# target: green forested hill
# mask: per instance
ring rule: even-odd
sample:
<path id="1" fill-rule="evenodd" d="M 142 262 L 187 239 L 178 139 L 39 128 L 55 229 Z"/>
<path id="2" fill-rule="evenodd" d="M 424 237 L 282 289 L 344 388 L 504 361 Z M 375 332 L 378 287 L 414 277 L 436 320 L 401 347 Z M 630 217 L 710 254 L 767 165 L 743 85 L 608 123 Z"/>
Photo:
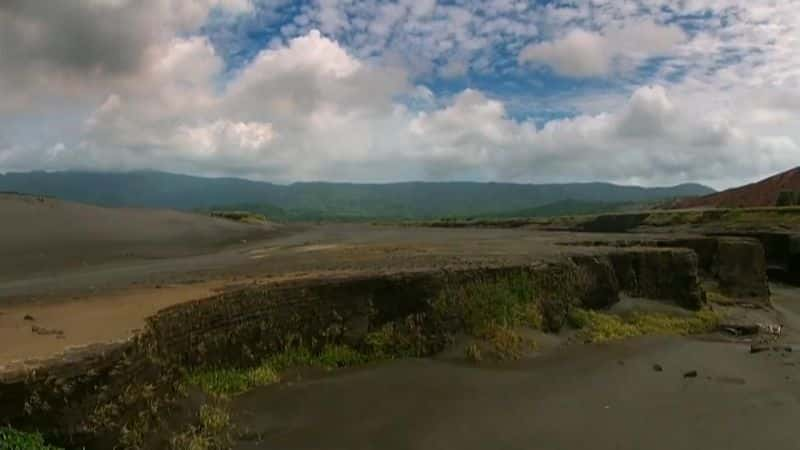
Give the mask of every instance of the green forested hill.
<path id="1" fill-rule="evenodd" d="M 689 184 L 660 188 L 648 188 L 600 183 L 532 184 L 459 182 L 413 182 L 378 184 L 325 183 L 319 182 L 283 185 L 232 178 L 206 178 L 151 171 L 122 173 L 62 172 L 9 173 L 0 176 L 0 190 L 52 196 L 68 200 L 107 206 L 134 206 L 172 208 L 188 210 L 217 208 L 230 209 L 261 209 L 266 215 L 291 220 L 359 219 L 378 218 L 411 219 L 499 214 L 536 208 L 566 200 L 590 203 L 650 202 L 672 198 L 708 194 L 714 190 L 698 184 Z"/>

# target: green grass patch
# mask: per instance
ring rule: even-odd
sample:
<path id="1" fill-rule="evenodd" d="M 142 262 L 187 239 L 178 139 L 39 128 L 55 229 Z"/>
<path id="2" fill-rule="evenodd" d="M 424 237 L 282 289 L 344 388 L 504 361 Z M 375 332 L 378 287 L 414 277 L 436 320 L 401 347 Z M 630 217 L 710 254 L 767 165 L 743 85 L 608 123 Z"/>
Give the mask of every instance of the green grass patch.
<path id="1" fill-rule="evenodd" d="M 708 308 L 694 313 L 690 316 L 673 316 L 661 313 L 632 313 L 621 316 L 578 308 L 570 310 L 569 319 L 570 324 L 580 330 L 580 334 L 587 342 L 602 342 L 628 338 L 647 335 L 684 335 L 699 334 L 712 331 L 717 328 L 719 321 L 719 316 Z"/>
<path id="2" fill-rule="evenodd" d="M 0 427 L 0 450 L 64 450 L 59 447 L 52 446 L 46 443 L 42 435 L 38 433 L 31 433 L 19 431 L 9 427 Z"/>
<path id="3" fill-rule="evenodd" d="M 279 381 L 279 376 L 270 366 L 263 364 L 253 368 L 243 369 L 230 368 L 206 370 L 195 372 L 189 375 L 188 383 L 200 387 L 203 391 L 219 395 L 233 395 L 247 391 L 256 387 L 263 386 L 275 383 Z"/>
<path id="4" fill-rule="evenodd" d="M 288 349 L 270 357 L 257 366 L 248 368 L 230 368 L 206 369 L 193 372 L 188 377 L 188 383 L 199 387 L 209 394 L 227 396 L 236 395 L 258 387 L 270 385 L 281 381 L 280 374 L 292 368 L 305 367 L 313 367 L 327 369 L 332 369 L 352 366 L 368 362 L 371 358 L 365 354 L 345 345 L 326 345 L 319 353 L 314 353 L 305 348 L 298 348 Z"/>
<path id="5" fill-rule="evenodd" d="M 553 332 L 558 331 L 564 323 L 568 311 L 577 301 L 579 291 L 587 280 L 582 279 L 583 273 L 580 268 L 571 266 L 555 267 L 545 269 L 498 274 L 454 285 L 445 289 L 432 302 L 433 311 L 442 323 L 458 322 L 457 330 L 482 340 L 489 346 L 493 355 L 503 360 L 518 359 L 536 348 L 536 341 L 519 333 L 525 329 Z M 475 359 L 468 352 L 467 359 Z"/>
<path id="6" fill-rule="evenodd" d="M 537 300 L 538 296 L 534 286 L 525 276 L 520 275 L 488 280 L 480 280 L 444 290 L 434 301 L 434 307 L 439 313 L 457 318 L 461 321 L 466 332 L 476 336 L 484 336 L 498 328 L 507 328 L 525 325 L 535 328 L 541 328 L 543 324 L 542 314 Z"/>
<path id="7" fill-rule="evenodd" d="M 556 331 L 560 328 L 569 306 L 577 301 L 577 291 L 582 287 L 581 270 L 575 267 L 562 267 L 555 269 L 530 272 L 524 271 L 479 279 L 446 288 L 432 301 L 434 314 L 447 319 L 454 319 L 460 322 L 460 329 L 474 336 L 483 337 L 497 328 L 511 329 L 522 327 L 546 331 Z"/>

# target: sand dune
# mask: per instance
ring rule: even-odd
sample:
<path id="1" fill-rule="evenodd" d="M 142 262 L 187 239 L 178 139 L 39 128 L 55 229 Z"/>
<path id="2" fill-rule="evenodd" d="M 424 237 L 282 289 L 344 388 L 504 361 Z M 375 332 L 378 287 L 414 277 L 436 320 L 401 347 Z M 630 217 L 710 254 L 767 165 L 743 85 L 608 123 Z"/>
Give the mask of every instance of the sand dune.
<path id="1" fill-rule="evenodd" d="M 118 261 L 174 257 L 205 253 L 242 241 L 265 237 L 277 227 L 273 224 L 249 225 L 198 214 L 166 210 L 126 208 L 104 208 L 40 197 L 14 194 L 0 194 L 0 247 L 4 250 L 0 261 L 0 280 Z"/>

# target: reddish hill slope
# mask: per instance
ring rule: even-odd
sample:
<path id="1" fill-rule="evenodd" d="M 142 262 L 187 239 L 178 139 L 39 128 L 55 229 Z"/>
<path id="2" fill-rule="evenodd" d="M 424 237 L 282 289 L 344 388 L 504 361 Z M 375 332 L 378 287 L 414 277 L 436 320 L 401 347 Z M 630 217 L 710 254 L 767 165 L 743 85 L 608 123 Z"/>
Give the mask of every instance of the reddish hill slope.
<path id="1" fill-rule="evenodd" d="M 775 206 L 780 191 L 800 191 L 800 167 L 787 171 L 754 183 L 705 196 L 680 200 L 676 203 L 676 207 L 681 208 L 714 207 L 760 207 Z"/>

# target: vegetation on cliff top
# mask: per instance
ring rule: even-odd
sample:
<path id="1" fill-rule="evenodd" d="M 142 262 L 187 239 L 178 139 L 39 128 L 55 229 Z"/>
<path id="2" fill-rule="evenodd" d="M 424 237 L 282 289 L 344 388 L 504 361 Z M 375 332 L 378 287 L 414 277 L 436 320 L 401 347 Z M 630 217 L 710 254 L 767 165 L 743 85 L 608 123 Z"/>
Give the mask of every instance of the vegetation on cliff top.
<path id="1" fill-rule="evenodd" d="M 254 367 L 246 368 L 217 368 L 203 369 L 190 373 L 187 380 L 190 384 L 198 386 L 206 392 L 211 394 L 227 396 L 239 394 L 257 387 L 273 384 L 281 381 L 281 374 L 290 369 L 299 367 L 318 368 L 328 370 L 362 364 L 372 359 L 371 355 L 356 350 L 346 345 L 325 345 L 321 351 L 316 353 L 305 347 L 286 348 L 283 352 L 271 356 Z"/>
<path id="2" fill-rule="evenodd" d="M 37 433 L 30 433 L 19 431 L 9 427 L 0 427 L 0 450 L 63 450 L 61 448 L 49 445 L 45 441 L 41 434 Z"/>
<path id="3" fill-rule="evenodd" d="M 588 342 L 603 342 L 647 335 L 686 335 L 707 333 L 716 329 L 719 323 L 719 315 L 708 309 L 704 309 L 687 316 L 674 316 L 661 313 L 644 313 L 638 312 L 625 315 L 617 315 L 578 308 L 574 308 L 570 313 L 568 319 L 570 324 L 579 330 L 579 336 Z"/>

